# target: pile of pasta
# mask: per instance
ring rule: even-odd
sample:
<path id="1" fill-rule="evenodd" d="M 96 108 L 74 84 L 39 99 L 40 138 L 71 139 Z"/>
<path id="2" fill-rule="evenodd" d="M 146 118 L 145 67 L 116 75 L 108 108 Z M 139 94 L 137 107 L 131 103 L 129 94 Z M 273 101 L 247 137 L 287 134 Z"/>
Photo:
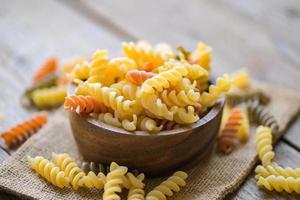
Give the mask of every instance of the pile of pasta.
<path id="1" fill-rule="evenodd" d="M 88 114 L 93 116 L 105 123 L 130 131 L 140 130 L 152 133 L 158 132 L 162 130 L 170 130 L 180 126 L 192 124 L 198 121 L 214 104 L 220 97 L 230 89 L 231 83 L 229 76 L 225 74 L 217 79 L 215 85 L 210 84 L 210 70 L 212 49 L 203 43 L 199 43 L 195 51 L 191 53 L 186 51 L 181 47 L 176 55 L 168 44 L 159 44 L 153 47 L 145 41 L 141 41 L 136 43 L 131 42 L 122 44 L 123 57 L 109 58 L 107 50 L 97 50 L 91 58 L 75 66 L 71 74 L 73 82 L 77 84 L 75 94 L 66 98 L 65 103 L 65 109 L 82 114 Z"/>
<path id="2" fill-rule="evenodd" d="M 52 161 L 40 156 L 34 158 L 28 157 L 29 163 L 32 169 L 36 171 L 43 178 L 55 186 L 62 188 L 66 187 L 70 184 L 74 190 L 81 188 L 88 188 L 103 189 L 103 200 L 121 199 L 120 194 L 124 189 L 129 191 L 128 192 L 127 200 L 152 200 L 167 199 L 167 197 L 173 196 L 174 193 L 179 191 L 182 187 L 186 185 L 185 181 L 188 176 L 184 171 L 178 171 L 160 184 L 152 189 L 149 193 L 145 195 L 144 188 L 145 186 L 144 181 L 145 177 L 143 173 L 138 173 L 136 170 L 132 171 L 128 171 L 128 168 L 124 166 L 120 166 L 116 163 L 112 162 L 107 172 L 101 169 L 95 171 L 91 170 L 85 171 L 78 166 L 74 159 L 72 159 L 67 153 L 57 154 L 52 152 Z"/>
<path id="3" fill-rule="evenodd" d="M 58 59 L 55 57 L 50 57 L 41 65 L 35 73 L 32 79 L 31 85 L 25 92 L 22 100 L 24 106 L 28 107 L 33 106 L 39 109 L 45 110 L 52 109 L 58 107 L 62 105 L 66 96 L 67 85 L 70 80 L 67 74 L 73 69 L 75 65 L 82 62 L 82 58 L 75 59 L 60 65 Z"/>

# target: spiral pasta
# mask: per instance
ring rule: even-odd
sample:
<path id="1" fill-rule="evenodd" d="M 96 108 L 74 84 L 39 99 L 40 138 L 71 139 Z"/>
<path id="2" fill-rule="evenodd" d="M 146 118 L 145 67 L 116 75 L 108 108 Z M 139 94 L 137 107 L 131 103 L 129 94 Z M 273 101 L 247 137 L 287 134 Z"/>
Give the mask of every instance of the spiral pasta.
<path id="1" fill-rule="evenodd" d="M 232 84 L 233 86 L 238 88 L 242 90 L 243 90 L 247 89 L 251 87 L 251 83 L 250 78 L 248 72 L 244 69 L 239 71 L 238 71 L 232 75 Z"/>
<path id="2" fill-rule="evenodd" d="M 187 92 L 191 90 L 195 90 L 196 92 L 197 88 L 196 89 L 197 82 L 195 81 L 191 82 L 188 78 L 184 78 L 180 81 L 173 87 L 176 92 L 180 92 L 183 91 Z"/>
<path id="3" fill-rule="evenodd" d="M 269 103 L 270 99 L 270 97 L 266 95 L 266 94 L 259 90 L 241 91 L 243 90 L 232 90 L 235 88 L 231 88 L 229 92 L 225 94 L 226 99 L 226 103 L 233 107 L 239 104 L 243 103 L 252 102 L 256 102 L 256 101 L 261 104 L 265 104 Z"/>
<path id="4" fill-rule="evenodd" d="M 151 133 L 155 133 L 161 131 L 163 127 L 163 125 L 158 125 L 156 121 L 146 116 L 139 116 L 138 118 L 137 125 L 138 129 L 143 130 L 141 131 L 146 131 Z"/>
<path id="5" fill-rule="evenodd" d="M 66 87 L 64 86 L 53 86 L 55 87 L 40 89 L 34 90 L 31 94 L 31 98 L 34 104 L 39 108 L 50 108 L 59 106 L 63 103 L 66 96 Z"/>
<path id="6" fill-rule="evenodd" d="M 174 117 L 174 121 L 179 124 L 191 124 L 197 122 L 199 119 L 199 117 L 195 111 L 195 108 L 192 106 L 187 106 L 187 108 L 178 108 L 177 112 L 175 112 Z"/>
<path id="7" fill-rule="evenodd" d="M 144 93 L 148 93 L 153 94 L 155 91 L 162 92 L 164 88 L 165 89 L 169 88 L 172 84 L 173 86 L 184 78 L 182 77 L 188 74 L 187 70 L 183 67 L 181 66 L 177 66 L 167 71 L 163 72 L 159 74 L 158 75 L 146 80 L 142 85 L 141 92 Z"/>
<path id="8" fill-rule="evenodd" d="M 50 58 L 46 60 L 46 61 L 38 70 L 34 75 L 32 79 L 32 83 L 35 84 L 40 81 L 42 80 L 48 75 L 56 71 L 57 70 L 58 62 L 57 58 L 53 57 Z"/>
<path id="9" fill-rule="evenodd" d="M 205 107 L 207 107 L 212 106 L 215 101 L 221 97 L 221 95 L 229 90 L 231 85 L 231 82 L 228 75 L 226 74 L 222 75 L 224 76 L 218 78 L 216 82 L 216 85 L 211 85 L 209 88 L 209 92 L 204 92 L 201 96 L 201 104 Z"/>
<path id="10" fill-rule="evenodd" d="M 73 79 L 86 80 L 89 78 L 90 68 L 87 62 L 86 61 L 78 64 L 76 64 L 71 73 L 71 76 Z"/>
<path id="11" fill-rule="evenodd" d="M 167 106 L 171 107 L 175 105 L 180 107 L 184 107 L 188 105 L 193 105 L 198 102 L 200 101 L 200 94 L 201 93 L 193 91 L 192 89 L 187 92 L 183 91 L 183 90 L 177 93 L 176 92 L 175 90 L 167 91 L 169 90 L 163 90 L 160 96 L 163 101 Z"/>
<path id="12" fill-rule="evenodd" d="M 128 172 L 126 175 L 125 180 L 124 178 L 124 183 L 127 183 L 123 185 L 125 186 L 125 188 L 129 189 L 128 195 L 127 198 L 129 200 L 142 200 L 146 199 L 144 197 L 145 193 L 143 189 L 144 188 L 144 184 L 143 181 L 145 177 L 144 178 L 144 174 L 139 174 L 138 176 L 134 176 L 132 173 Z"/>
<path id="13" fill-rule="evenodd" d="M 75 162 L 67 153 L 59 154 L 52 153 L 52 159 L 55 164 L 64 172 L 69 179 L 72 186 L 75 190 L 76 190 L 84 184 L 82 179 L 85 177 L 85 173 L 79 168 Z"/>
<path id="14" fill-rule="evenodd" d="M 150 72 L 141 71 L 137 70 L 131 70 L 126 73 L 126 80 L 127 80 L 133 83 L 133 84 L 140 85 L 146 80 L 153 77 L 154 75 L 155 77 L 155 74 Z"/>
<path id="15" fill-rule="evenodd" d="M 64 108 L 67 110 L 73 111 L 79 113 L 101 113 L 112 112 L 110 108 L 109 108 L 92 97 L 90 96 L 77 95 L 74 95 L 66 97 L 64 105 Z"/>
<path id="16" fill-rule="evenodd" d="M 175 193 L 173 192 L 179 192 L 181 186 L 182 187 L 186 185 L 185 179 L 189 176 L 184 172 L 180 171 L 178 171 L 173 174 L 173 175 L 156 187 L 146 195 L 146 200 L 165 200 L 167 196 L 171 196 Z"/>
<path id="17" fill-rule="evenodd" d="M 268 190 L 272 191 L 274 190 L 278 192 L 279 192 L 285 191 L 289 193 L 295 192 L 299 194 L 300 194 L 300 178 L 286 177 L 288 178 L 286 178 L 282 176 L 276 176 L 272 175 L 265 178 L 263 177 L 259 177 L 258 183 L 257 181 L 258 186 L 262 186 Z"/>
<path id="18" fill-rule="evenodd" d="M 203 67 L 209 71 L 210 70 L 211 62 L 212 52 L 212 48 L 201 42 L 199 42 L 197 47 L 195 51 L 193 52 L 192 53 L 189 58 L 190 62 L 193 63 L 198 64 Z"/>
<path id="19" fill-rule="evenodd" d="M 43 127 L 43 125 L 47 123 L 47 115 L 44 113 L 40 113 L 25 121 L 21 123 L 17 124 L 8 130 L 1 133 L 1 137 L 4 141 L 6 145 L 8 148 L 12 148 L 17 146 L 21 144 Z"/>
<path id="20" fill-rule="evenodd" d="M 250 121 L 254 123 L 264 125 L 262 126 L 270 127 L 271 129 L 274 134 L 278 133 L 279 129 L 279 125 L 276 119 L 266 107 L 262 105 L 260 105 L 258 101 L 248 101 L 248 109 L 249 111 Z"/>
<path id="21" fill-rule="evenodd" d="M 255 138 L 256 143 L 256 147 L 258 154 L 263 166 L 266 166 L 271 164 L 271 162 L 275 155 L 273 151 L 272 142 L 272 133 L 270 128 L 262 126 L 259 126 L 256 131 L 256 140 Z"/>
<path id="22" fill-rule="evenodd" d="M 228 117 L 225 122 L 224 125 L 221 130 L 218 139 L 218 148 L 220 152 L 227 154 L 231 153 L 235 147 L 238 137 L 237 135 L 243 121 L 244 117 L 242 114 L 240 109 L 236 108 L 232 110 L 231 110 Z"/>
<path id="23" fill-rule="evenodd" d="M 174 114 L 177 112 L 178 108 L 177 106 L 172 106 L 169 110 L 168 107 L 162 101 L 162 100 L 158 98 L 155 94 L 142 94 L 141 99 L 141 103 L 143 107 L 147 109 L 150 113 L 154 114 L 157 118 L 161 118 L 169 120 L 173 120 Z"/>
<path id="24" fill-rule="evenodd" d="M 96 175 L 93 171 L 89 171 L 91 172 L 88 172 L 86 176 L 85 176 L 80 180 L 83 185 L 88 188 L 90 188 L 103 189 L 106 182 L 106 176 L 101 172 L 100 172 Z"/>
<path id="25" fill-rule="evenodd" d="M 162 65 L 165 61 L 172 57 L 173 57 L 173 55 L 168 53 L 163 54 L 161 50 L 155 50 L 149 45 L 142 44 L 130 42 L 128 43 L 124 43 L 122 44 L 122 48 L 123 54 L 129 58 L 134 59 L 138 66 L 143 67 L 146 63 L 149 67 L 149 63 L 151 66 L 151 68 L 147 68 L 146 67 L 147 70 L 151 70 L 157 67 Z M 141 69 L 145 69 L 145 68 L 143 68 Z"/>
<path id="26" fill-rule="evenodd" d="M 122 126 L 125 130 L 129 131 L 133 131 L 136 130 L 137 126 L 137 116 L 135 115 L 132 116 L 132 121 L 128 120 L 129 119 L 124 119 L 122 120 L 118 118 L 116 112 L 114 115 L 110 113 L 101 113 L 98 118 L 99 120 L 103 122 L 111 125 L 117 127 L 121 128 Z"/>
<path id="27" fill-rule="evenodd" d="M 272 175 L 277 176 L 282 176 L 286 178 L 291 177 L 296 178 L 300 178 L 300 168 L 296 168 L 294 169 L 290 167 L 286 167 L 284 168 L 274 163 L 270 164 L 272 165 L 268 165 L 266 166 L 258 165 L 255 170 L 255 172 L 258 174 L 255 176 L 258 180 L 260 176 L 261 177 L 267 177 Z"/>
<path id="28" fill-rule="evenodd" d="M 62 188 L 63 188 L 69 184 L 69 180 L 66 176 L 64 172 L 59 169 L 58 167 L 54 166 L 54 164 L 48 160 L 40 156 L 34 157 L 36 158 L 30 158 L 32 157 L 28 156 L 28 160 L 32 169 L 33 169 L 48 181 L 54 185 L 59 187 Z"/>
<path id="29" fill-rule="evenodd" d="M 128 170 L 126 167 L 120 166 L 114 162 L 112 162 L 110 166 L 110 171 L 107 175 L 106 178 L 106 182 L 104 186 L 103 200 L 112 200 L 112 199 L 116 200 L 120 200 L 120 198 L 118 194 L 116 193 L 120 193 L 122 190 L 121 185 L 122 187 L 123 183 L 124 177 Z"/>

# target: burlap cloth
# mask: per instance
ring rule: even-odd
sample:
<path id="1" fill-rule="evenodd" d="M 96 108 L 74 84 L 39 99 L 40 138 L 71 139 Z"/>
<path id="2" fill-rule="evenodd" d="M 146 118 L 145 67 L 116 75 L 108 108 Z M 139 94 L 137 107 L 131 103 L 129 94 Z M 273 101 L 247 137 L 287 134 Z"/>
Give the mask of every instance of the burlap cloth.
<path id="1" fill-rule="evenodd" d="M 10 193 L 23 197 L 33 199 L 96 199 L 98 200 L 102 198 L 102 191 L 82 189 L 74 192 L 70 187 L 65 189 L 60 189 L 49 184 L 30 169 L 25 156 L 29 155 L 34 156 L 41 155 L 49 159 L 52 152 L 67 152 L 79 161 L 81 159 L 71 132 L 66 114 L 59 112 L 49 120 L 48 125 L 37 134 L 27 141 L 23 146 L 1 165 L 0 172 L 0 188 Z M 183 169 L 188 171 L 189 176 L 186 187 L 169 199 L 222 199 L 227 194 L 237 189 L 252 169 L 257 160 L 253 133 L 254 129 L 253 127 L 249 142 L 240 146 L 231 154 L 227 156 L 218 155 L 214 150 L 206 159 L 199 162 L 195 165 L 188 165 Z M 260 88 L 272 97 L 270 108 L 280 124 L 280 132 L 282 133 L 291 121 L 298 113 L 300 106 L 300 95 L 293 91 L 268 85 L 260 85 Z M 151 189 L 163 179 L 161 178 L 147 180 L 146 192 Z"/>

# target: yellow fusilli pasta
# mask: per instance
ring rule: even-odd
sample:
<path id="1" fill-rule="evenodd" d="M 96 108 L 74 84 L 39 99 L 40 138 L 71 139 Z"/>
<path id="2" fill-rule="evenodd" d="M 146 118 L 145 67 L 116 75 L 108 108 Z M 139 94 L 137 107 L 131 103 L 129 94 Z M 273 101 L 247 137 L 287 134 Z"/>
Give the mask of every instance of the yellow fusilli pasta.
<path id="1" fill-rule="evenodd" d="M 32 157 L 28 156 L 28 160 L 32 169 L 33 169 L 43 177 L 47 180 L 54 185 L 59 187 L 62 188 L 68 185 L 69 184 L 69 180 L 66 176 L 64 172 L 59 169 L 58 167 L 54 166 L 54 164 L 48 160 L 40 156 L 34 157 L 36 158 L 30 158 Z"/>
<path id="2" fill-rule="evenodd" d="M 273 163 L 264 167 L 265 166 L 259 165 L 257 166 L 255 170 L 256 174 L 257 173 L 256 177 L 257 179 L 260 177 L 267 177 L 271 175 L 280 176 L 282 176 L 286 178 L 291 177 L 296 178 L 300 178 L 300 168 L 296 168 L 294 169 L 290 167 L 286 167 L 284 168 L 274 163 Z"/>
<path id="3" fill-rule="evenodd" d="M 199 64 L 199 65 L 203 67 L 209 71 L 210 70 L 211 62 L 212 52 L 212 48 L 201 42 L 199 42 L 197 47 L 195 51 L 190 55 L 189 59 L 191 63 Z"/>
<path id="4" fill-rule="evenodd" d="M 295 192 L 299 194 L 300 194 L 300 178 L 286 177 L 288 178 L 286 178 L 282 176 L 276 176 L 272 175 L 265 178 L 263 177 L 259 177 L 258 183 L 257 181 L 258 186 L 262 186 L 268 190 L 272 191 L 274 190 L 278 192 L 279 192 L 285 191 L 289 193 Z"/>
<path id="5" fill-rule="evenodd" d="M 141 95 L 141 102 L 143 107 L 158 118 L 161 118 L 169 120 L 173 120 L 174 114 L 175 112 L 176 114 L 178 107 L 176 106 L 172 106 L 169 110 L 168 107 L 162 101 L 162 100 L 158 98 L 155 94 L 147 94 L 147 93 Z"/>
<path id="6" fill-rule="evenodd" d="M 66 93 L 66 87 L 64 86 L 53 86 L 55 87 L 39 89 L 34 90 L 31 94 L 31 98 L 34 104 L 39 108 L 49 108 L 56 107 L 62 105 L 64 101 L 67 94 Z"/>
<path id="7" fill-rule="evenodd" d="M 191 124 L 197 122 L 199 120 L 199 116 L 198 115 L 195 111 L 195 108 L 193 106 L 189 106 L 186 108 L 178 108 L 177 112 L 175 112 L 174 117 L 174 121 L 179 124 Z"/>
<path id="8" fill-rule="evenodd" d="M 204 92 L 201 97 L 201 104 L 205 107 L 207 107 L 212 106 L 215 101 L 221 97 L 221 95 L 229 90 L 231 85 L 231 82 L 228 75 L 226 74 L 222 75 L 224 76 L 218 78 L 216 82 L 216 85 L 211 85 L 209 88 L 209 92 Z"/>
<path id="9" fill-rule="evenodd" d="M 183 91 L 183 90 L 177 93 L 176 92 L 175 90 L 170 91 L 166 90 L 163 91 L 160 95 L 161 98 L 166 105 L 170 107 L 175 105 L 181 107 L 183 107 L 189 105 L 193 105 L 198 102 L 199 102 L 200 98 L 200 94 L 201 93 L 193 91 L 192 89 L 187 92 Z"/>
<path id="10" fill-rule="evenodd" d="M 187 75 L 188 72 L 187 71 L 184 67 L 180 66 L 177 66 L 167 71 L 161 73 L 156 76 L 152 77 L 153 78 L 148 79 L 142 84 L 141 93 L 148 93 L 153 94 L 155 91 L 162 92 L 164 88 L 165 89 L 169 88 L 171 86 L 175 86 L 178 82 L 182 80 L 185 75 Z"/>
<path id="11" fill-rule="evenodd" d="M 144 184 L 143 181 L 145 177 L 144 178 L 144 174 L 139 174 L 138 176 L 134 176 L 133 174 L 129 172 L 126 176 L 124 180 L 125 185 L 124 183 L 125 188 L 129 189 L 128 196 L 127 195 L 127 200 L 144 200 L 144 197 L 145 193 L 143 189 L 144 188 Z"/>
<path id="12" fill-rule="evenodd" d="M 151 133 L 155 133 L 161 131 L 163 127 L 163 125 L 157 125 L 156 121 L 146 116 L 139 116 L 138 119 L 137 123 L 138 129 L 143 130 L 141 131 L 146 131 Z"/>
<path id="13" fill-rule="evenodd" d="M 122 190 L 121 186 L 123 185 L 124 177 L 128 170 L 126 167 L 120 166 L 114 162 L 112 162 L 110 166 L 110 171 L 107 175 L 106 178 L 106 182 L 104 186 L 103 200 L 120 200 L 120 198 L 118 194 L 116 193 L 120 193 Z"/>
<path id="14" fill-rule="evenodd" d="M 81 181 L 85 187 L 90 188 L 103 189 L 106 182 L 106 176 L 101 172 L 97 173 L 99 174 L 97 176 L 93 171 L 89 171 L 87 175 L 82 178 Z"/>
<path id="15" fill-rule="evenodd" d="M 137 126 L 137 116 L 135 115 L 132 116 L 132 121 L 131 121 L 127 119 L 122 119 L 124 120 L 119 119 L 116 113 L 114 115 L 110 113 L 102 113 L 100 114 L 98 119 L 103 122 L 111 125 L 117 127 L 121 128 L 122 126 L 125 130 L 129 131 L 133 131 L 136 130 Z"/>
<path id="16" fill-rule="evenodd" d="M 73 79 L 86 80 L 89 78 L 90 73 L 90 69 L 87 62 L 86 61 L 78 64 L 76 64 L 71 73 L 71 76 Z"/>
<path id="17" fill-rule="evenodd" d="M 67 153 L 59 154 L 52 153 L 52 159 L 55 164 L 63 171 L 64 171 L 67 177 L 68 177 L 73 188 L 76 190 L 81 186 L 83 186 L 83 178 L 85 175 L 85 173 L 79 168 L 75 162 Z"/>
<path id="18" fill-rule="evenodd" d="M 265 166 L 270 165 L 273 158 L 274 158 L 275 154 L 273 151 L 272 142 L 272 133 L 270 128 L 262 126 L 259 126 L 256 131 L 256 147 L 258 154 L 263 166 Z"/>
<path id="19" fill-rule="evenodd" d="M 167 196 L 171 196 L 175 193 L 173 192 L 179 192 L 181 186 L 182 187 L 186 185 L 185 179 L 189 176 L 184 172 L 180 171 L 178 171 L 175 173 L 165 181 L 163 181 L 160 185 L 156 187 L 146 195 L 146 200 L 165 200 Z"/>

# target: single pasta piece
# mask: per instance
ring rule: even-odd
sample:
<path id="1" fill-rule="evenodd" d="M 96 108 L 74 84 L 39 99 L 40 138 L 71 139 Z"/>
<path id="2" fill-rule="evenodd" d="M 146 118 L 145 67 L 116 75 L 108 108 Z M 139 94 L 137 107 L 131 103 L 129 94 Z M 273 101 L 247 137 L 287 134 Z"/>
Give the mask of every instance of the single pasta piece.
<path id="1" fill-rule="evenodd" d="M 201 97 L 201 104 L 205 107 L 209 107 L 213 105 L 215 101 L 221 97 L 221 95 L 229 90 L 231 85 L 231 80 L 230 80 L 228 75 L 226 74 L 222 75 L 224 76 L 218 78 L 216 82 L 216 85 L 211 85 L 209 88 L 209 92 L 204 92 Z"/>
<path id="2" fill-rule="evenodd" d="M 201 93 L 193 91 L 192 89 L 187 92 L 183 91 L 183 90 L 177 93 L 175 90 L 167 91 L 169 90 L 163 90 L 161 94 L 160 93 L 160 97 L 167 106 L 171 107 L 175 105 L 176 106 L 180 107 L 184 107 L 188 105 L 193 105 L 200 101 L 200 94 Z"/>
<path id="3" fill-rule="evenodd" d="M 108 65 L 109 61 L 108 56 L 108 52 L 105 50 L 97 50 L 94 54 L 92 59 L 89 64 L 90 68 L 89 71 L 88 82 L 91 83 L 100 83 L 105 85 L 109 85 L 109 83 L 106 83 L 106 79 L 107 81 L 109 77 L 106 77 L 106 70 L 107 70 L 109 66 Z"/>
<path id="4" fill-rule="evenodd" d="M 87 113 L 85 114 L 92 113 L 101 113 L 112 112 L 112 110 L 110 109 L 102 103 L 101 103 L 94 98 L 90 96 L 77 95 L 74 95 L 66 97 L 64 105 L 65 110 L 68 110 L 73 111 L 77 113 Z"/>
<path id="5" fill-rule="evenodd" d="M 150 72 L 141 71 L 137 70 L 131 70 L 126 73 L 126 80 L 127 80 L 134 84 L 138 85 L 142 85 L 143 82 L 148 79 L 153 77 L 154 75 L 155 77 L 155 74 Z"/>
<path id="6" fill-rule="evenodd" d="M 142 106 L 146 109 L 151 113 L 157 117 L 155 118 L 160 118 L 170 120 L 170 121 L 173 120 L 174 114 L 177 112 L 178 108 L 177 106 L 172 106 L 169 110 L 166 104 L 165 105 L 159 97 L 154 94 L 150 94 L 146 93 L 141 95 L 141 102 Z"/>
<path id="7" fill-rule="evenodd" d="M 33 102 L 37 107 L 42 109 L 45 108 L 51 108 L 56 107 L 62 105 L 66 96 L 66 87 L 64 86 L 53 86 L 55 87 L 40 89 L 35 90 L 31 93 L 31 97 Z"/>
<path id="8" fill-rule="evenodd" d="M 85 178 L 85 173 L 79 168 L 74 160 L 66 153 L 59 154 L 53 153 L 52 154 L 52 159 L 54 163 L 58 166 L 60 170 L 64 171 L 66 175 L 69 179 L 72 186 L 76 191 L 79 187 L 84 185 L 83 178 L 84 176 Z"/>
<path id="9" fill-rule="evenodd" d="M 282 176 L 277 176 L 271 175 L 265 178 L 263 177 L 259 177 L 258 183 L 257 181 L 258 186 L 261 186 L 270 191 L 272 191 L 274 190 L 278 192 L 286 191 L 288 193 L 296 192 L 296 193 L 300 194 L 300 178 L 286 177 L 288 178 L 286 178 Z"/>
<path id="10" fill-rule="evenodd" d="M 144 185 L 143 181 L 145 177 L 142 173 L 136 176 L 129 172 L 125 175 L 124 182 L 123 184 L 126 189 L 129 189 L 128 196 L 127 195 L 127 200 L 142 200 L 146 199 L 144 197 L 145 193 L 143 189 L 145 184 Z"/>
<path id="11" fill-rule="evenodd" d="M 123 185 L 125 174 L 126 174 L 128 170 L 127 167 L 119 166 L 117 163 L 113 162 L 112 162 L 110 166 L 110 171 L 107 175 L 106 178 L 106 182 L 104 186 L 103 200 L 120 200 L 120 196 L 116 193 L 120 193 L 122 190 L 121 186 Z"/>
<path id="12" fill-rule="evenodd" d="M 56 71 L 57 70 L 58 62 L 57 58 L 53 57 L 52 57 L 48 59 L 47 59 L 45 63 L 41 66 L 35 74 L 32 79 L 32 83 L 35 84 L 43 79 L 48 75 Z"/>
<path id="13" fill-rule="evenodd" d="M 180 187 L 182 187 L 186 185 L 185 178 L 186 180 L 188 176 L 185 172 L 181 171 L 178 171 L 173 174 L 173 175 L 156 187 L 146 195 L 146 200 L 165 200 L 167 196 L 168 197 L 173 196 L 174 192 L 178 192 L 180 191 Z"/>
<path id="14" fill-rule="evenodd" d="M 188 78 L 184 78 L 173 87 L 176 92 L 180 92 L 183 91 L 187 92 L 191 90 L 193 90 L 197 91 L 196 84 L 197 86 L 197 82 L 195 81 L 191 82 Z"/>
<path id="15" fill-rule="evenodd" d="M 87 80 L 89 78 L 90 68 L 87 62 L 86 61 L 78 64 L 76 64 L 71 73 L 71 76 L 73 80 L 76 79 L 83 80 Z"/>
<path id="16" fill-rule="evenodd" d="M 121 128 L 122 126 L 125 130 L 129 131 L 133 131 L 136 130 L 137 126 L 137 116 L 135 115 L 132 116 L 132 121 L 128 120 L 129 119 L 125 119 L 121 120 L 120 117 L 119 119 L 116 113 L 114 115 L 111 113 L 101 113 L 98 118 L 101 121 L 107 124 L 117 127 Z"/>
<path id="17" fill-rule="evenodd" d="M 41 113 L 36 115 L 29 119 L 17 124 L 8 130 L 1 133 L 1 137 L 4 141 L 6 145 L 8 148 L 12 148 L 17 146 L 21 144 L 34 134 L 43 127 L 43 125 L 47 123 L 47 116 L 45 113 Z"/>
<path id="18" fill-rule="evenodd" d="M 129 58 L 133 59 L 141 69 L 148 70 L 150 71 L 159 66 L 160 66 L 166 61 L 170 58 L 174 56 L 173 53 L 169 54 L 170 51 L 163 53 L 164 52 L 165 52 L 162 47 L 156 50 L 154 49 L 149 45 L 145 45 L 145 43 L 135 43 L 131 42 L 127 43 L 122 43 L 122 48 L 123 54 Z M 146 63 L 147 68 L 142 68 Z M 151 68 L 148 66 L 151 65 Z"/>
<path id="19" fill-rule="evenodd" d="M 152 133 L 156 133 L 162 130 L 163 126 L 164 125 L 158 125 L 157 122 L 149 117 L 145 116 L 139 116 L 138 118 L 137 125 L 138 129 L 144 131 L 146 131 Z"/>
<path id="20" fill-rule="evenodd" d="M 60 67 L 61 68 L 63 72 L 67 74 L 72 73 L 72 72 L 74 68 L 77 64 L 82 64 L 84 62 L 84 58 L 83 57 L 79 57 L 74 59 L 73 59 L 63 63 Z"/>
<path id="21" fill-rule="evenodd" d="M 154 91 L 162 92 L 164 88 L 165 89 L 169 88 L 171 86 L 175 86 L 178 82 L 182 80 L 184 76 L 186 76 L 188 72 L 187 71 L 183 66 L 177 66 L 167 71 L 161 73 L 156 76 L 152 77 L 153 78 L 148 79 L 142 84 L 141 93 L 147 93 L 152 94 L 156 92 Z"/>
<path id="22" fill-rule="evenodd" d="M 245 69 L 238 71 L 233 74 L 231 78 L 232 78 L 232 86 L 236 87 L 242 90 L 243 90 L 247 89 L 251 87 L 251 81 L 248 73 L 246 69 Z"/>
<path id="23" fill-rule="evenodd" d="M 271 128 L 273 134 L 274 134 L 278 133 L 279 129 L 279 125 L 273 114 L 264 106 L 262 105 L 257 101 L 248 101 L 248 107 L 250 119 L 250 121 L 256 124 L 265 126 Z"/>
<path id="24" fill-rule="evenodd" d="M 195 111 L 195 108 L 192 106 L 187 106 L 187 108 L 178 108 L 177 112 L 175 112 L 174 117 L 174 121 L 179 124 L 191 124 L 197 122 L 199 120 L 199 116 L 198 115 Z"/>
<path id="25" fill-rule="evenodd" d="M 31 167 L 33 169 L 48 181 L 54 185 L 59 187 L 62 188 L 63 188 L 69 184 L 69 180 L 66 176 L 64 172 L 59 169 L 58 167 L 54 166 L 54 164 L 48 160 L 40 156 L 34 157 L 36 158 L 30 158 L 32 157 L 28 156 L 28 160 Z"/>
<path id="26" fill-rule="evenodd" d="M 237 134 L 241 126 L 244 117 L 242 114 L 240 109 L 238 108 L 234 108 L 236 109 L 232 109 L 228 115 L 228 117 L 223 117 L 226 118 L 226 122 L 221 122 L 224 123 L 224 124 L 220 132 L 218 139 L 218 148 L 220 152 L 227 154 L 231 153 L 235 147 L 238 138 Z"/>
<path id="27" fill-rule="evenodd" d="M 212 54 L 212 48 L 201 42 L 199 42 L 197 47 L 195 51 L 190 55 L 189 60 L 192 63 L 198 64 L 203 67 L 207 70 L 209 71 L 211 66 Z"/>
<path id="28" fill-rule="evenodd" d="M 296 178 L 300 178 L 300 168 L 296 168 L 286 167 L 284 168 L 275 163 L 271 163 L 273 164 L 265 166 L 259 165 L 257 166 L 255 170 L 255 172 L 258 174 L 255 176 L 258 180 L 260 176 L 265 178 L 272 175 L 278 176 L 282 176 L 286 178 L 291 177 Z"/>
<path id="29" fill-rule="evenodd" d="M 275 154 L 273 151 L 272 142 L 272 132 L 270 128 L 269 127 L 259 126 L 256 131 L 256 147 L 258 154 L 263 166 L 267 166 L 271 164 L 272 159 L 274 158 Z"/>
<path id="30" fill-rule="evenodd" d="M 106 176 L 103 174 L 105 173 L 99 172 L 97 176 L 93 171 L 89 171 L 86 176 L 83 177 L 80 181 L 85 187 L 90 188 L 103 189 L 106 182 Z"/>
<path id="31" fill-rule="evenodd" d="M 239 107 L 241 111 L 241 115 L 243 116 L 243 120 L 241 121 L 241 125 L 239 129 L 238 128 L 237 136 L 241 142 L 245 142 L 247 141 L 249 137 L 250 127 L 248 116 L 248 112 L 247 108 L 245 104 L 240 105 Z"/>

